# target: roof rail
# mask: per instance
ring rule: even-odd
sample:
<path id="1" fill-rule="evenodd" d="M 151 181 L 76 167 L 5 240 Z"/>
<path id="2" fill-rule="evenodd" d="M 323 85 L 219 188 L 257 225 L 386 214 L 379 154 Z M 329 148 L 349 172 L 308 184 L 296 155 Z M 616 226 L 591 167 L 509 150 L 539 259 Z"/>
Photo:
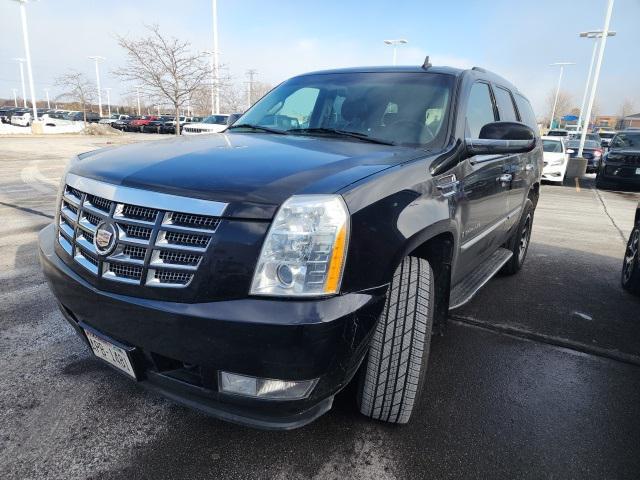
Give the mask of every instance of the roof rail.
<path id="1" fill-rule="evenodd" d="M 486 73 L 486 70 L 484 68 L 476 66 L 475 65 L 472 69 L 472 70 L 477 71 L 484 73 Z"/>

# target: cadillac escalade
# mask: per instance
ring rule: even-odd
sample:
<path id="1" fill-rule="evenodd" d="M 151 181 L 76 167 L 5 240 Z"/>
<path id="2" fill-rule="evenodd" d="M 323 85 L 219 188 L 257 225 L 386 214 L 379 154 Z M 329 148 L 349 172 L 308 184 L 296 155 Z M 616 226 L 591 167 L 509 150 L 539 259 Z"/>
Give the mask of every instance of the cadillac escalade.
<path id="1" fill-rule="evenodd" d="M 515 274 L 525 262 L 538 196 L 543 157 L 534 114 L 527 99 L 506 80 L 479 67 L 467 70 L 431 66 L 427 60 L 423 66 L 343 69 L 305 74 L 285 81 L 260 100 L 223 133 L 102 149 L 73 157 L 61 182 L 56 220 L 39 234 L 41 265 L 64 316 L 97 357 L 134 380 L 184 404 L 226 420 L 261 428 L 288 429 L 303 426 L 330 410 L 335 395 L 352 382 L 360 410 L 367 417 L 393 423 L 408 423 L 424 387 L 432 332 L 442 331 L 449 311 L 465 304 L 495 273 Z"/>

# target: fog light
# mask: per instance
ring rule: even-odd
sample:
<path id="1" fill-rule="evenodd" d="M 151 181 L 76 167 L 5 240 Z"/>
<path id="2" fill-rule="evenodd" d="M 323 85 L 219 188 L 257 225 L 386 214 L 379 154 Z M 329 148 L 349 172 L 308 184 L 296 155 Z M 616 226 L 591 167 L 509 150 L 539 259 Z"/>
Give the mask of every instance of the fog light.
<path id="1" fill-rule="evenodd" d="M 317 383 L 318 379 L 299 381 L 280 380 L 259 378 L 241 375 L 225 372 L 220 372 L 219 377 L 219 391 L 221 392 L 251 397 L 278 400 L 294 400 L 307 398 Z"/>

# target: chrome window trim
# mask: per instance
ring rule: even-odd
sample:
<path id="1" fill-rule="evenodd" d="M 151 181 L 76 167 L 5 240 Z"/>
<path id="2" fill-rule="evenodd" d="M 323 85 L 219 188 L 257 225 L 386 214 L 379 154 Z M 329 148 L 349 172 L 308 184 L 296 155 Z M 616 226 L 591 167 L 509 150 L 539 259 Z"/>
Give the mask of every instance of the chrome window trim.
<path id="1" fill-rule="evenodd" d="M 83 192 L 89 192 L 93 195 L 115 202 L 162 210 L 181 212 L 210 216 L 221 217 L 228 206 L 227 203 L 205 200 L 162 193 L 149 190 L 143 190 L 107 183 L 69 173 L 66 177 L 66 184 Z"/>

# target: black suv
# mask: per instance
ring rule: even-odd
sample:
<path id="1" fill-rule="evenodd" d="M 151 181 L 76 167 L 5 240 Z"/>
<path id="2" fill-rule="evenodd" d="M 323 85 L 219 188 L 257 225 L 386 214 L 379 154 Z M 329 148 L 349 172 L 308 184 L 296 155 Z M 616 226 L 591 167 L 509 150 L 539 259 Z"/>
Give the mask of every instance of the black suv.
<path id="1" fill-rule="evenodd" d="M 640 296 L 640 203 L 636 209 L 634 225 L 628 241 L 622 268 L 621 282 L 624 289 L 636 295 Z"/>
<path id="2" fill-rule="evenodd" d="M 611 141 L 609 148 L 603 158 L 598 170 L 596 178 L 596 186 L 599 188 L 613 188 L 623 186 L 640 188 L 640 130 L 627 130 L 616 134 Z"/>
<path id="3" fill-rule="evenodd" d="M 287 80 L 260 100 L 223 134 L 196 136 L 95 151 L 72 158 L 61 190 L 55 223 L 41 231 L 39 242 L 42 267 L 64 315 L 96 355 L 125 374 L 175 400 L 227 420 L 263 428 L 288 429 L 305 425 L 330 409 L 335 395 L 353 379 L 359 381 L 358 400 L 362 414 L 387 422 L 407 423 L 423 387 L 432 331 L 443 329 L 449 310 L 464 304 L 496 272 L 516 273 L 525 261 L 538 196 L 543 155 L 530 102 L 505 79 L 481 69 L 462 70 L 425 66 L 334 70 L 303 75 Z"/>

